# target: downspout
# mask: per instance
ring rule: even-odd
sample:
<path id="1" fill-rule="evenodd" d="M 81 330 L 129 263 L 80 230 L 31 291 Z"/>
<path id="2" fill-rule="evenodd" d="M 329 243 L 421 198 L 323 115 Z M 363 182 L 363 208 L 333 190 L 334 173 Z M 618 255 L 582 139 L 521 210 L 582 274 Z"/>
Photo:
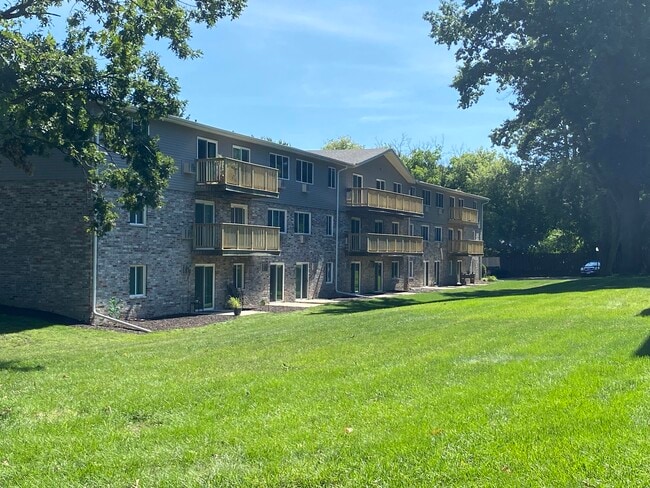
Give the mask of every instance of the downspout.
<path id="1" fill-rule="evenodd" d="M 337 171 L 336 205 L 336 235 L 335 239 L 336 243 L 335 254 L 335 292 L 338 294 L 354 297 L 367 297 L 364 295 L 347 292 L 340 290 L 339 285 L 338 273 L 339 267 L 339 238 L 340 216 L 340 174 L 350 168 L 343 168 Z"/>
<path id="2" fill-rule="evenodd" d="M 119 324 L 125 327 L 144 332 L 151 332 L 151 330 L 108 316 L 97 311 L 96 305 L 97 303 L 97 279 L 98 261 L 97 257 L 98 251 L 98 239 L 96 233 L 93 236 L 93 290 L 92 309 L 93 315 Z"/>

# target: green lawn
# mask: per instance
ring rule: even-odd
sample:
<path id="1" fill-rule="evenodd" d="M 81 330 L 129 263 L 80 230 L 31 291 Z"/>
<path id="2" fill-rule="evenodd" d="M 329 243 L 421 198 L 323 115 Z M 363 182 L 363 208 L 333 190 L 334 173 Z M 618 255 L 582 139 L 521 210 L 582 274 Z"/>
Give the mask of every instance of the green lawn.
<path id="1" fill-rule="evenodd" d="M 542 486 L 555 487 L 650 486 L 650 279 L 592 279 L 569 281 L 508 281 L 475 288 L 321 307 L 290 314 L 248 316 L 207 327 L 139 335 L 46 324 L 32 319 L 0 316 L 0 487 L 38 487 L 369 486 Z"/>

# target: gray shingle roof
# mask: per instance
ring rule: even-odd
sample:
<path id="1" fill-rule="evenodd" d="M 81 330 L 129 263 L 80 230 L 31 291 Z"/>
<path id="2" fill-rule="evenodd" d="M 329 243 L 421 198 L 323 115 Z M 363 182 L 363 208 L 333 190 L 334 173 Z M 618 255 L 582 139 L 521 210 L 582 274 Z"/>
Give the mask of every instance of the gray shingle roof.
<path id="1" fill-rule="evenodd" d="M 334 150 L 310 150 L 309 152 L 322 156 L 337 160 L 350 165 L 357 165 L 382 154 L 389 150 L 388 148 L 376 148 L 372 149 L 356 149 Z"/>

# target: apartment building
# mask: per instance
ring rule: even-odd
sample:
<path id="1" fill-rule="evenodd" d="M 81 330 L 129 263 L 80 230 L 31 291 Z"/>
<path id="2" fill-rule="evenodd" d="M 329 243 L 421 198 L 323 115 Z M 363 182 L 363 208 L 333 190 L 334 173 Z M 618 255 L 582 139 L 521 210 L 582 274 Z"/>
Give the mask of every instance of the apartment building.
<path id="1" fill-rule="evenodd" d="M 158 136 L 161 150 L 176 160 L 177 170 L 170 181 L 163 208 L 124 213 L 113 231 L 96 240 L 86 232 L 83 217 L 90 212 L 90 199 L 82 171 L 54 158 L 35 162 L 31 177 L 3 163 L 0 179 L 0 200 L 4 211 L 0 217 L 0 255 L 5 263 L 0 270 L 0 304 L 41 309 L 87 321 L 93 318 L 93 309 L 105 313 L 110 302 L 120 302 L 124 318 L 143 318 L 221 309 L 229 295 L 241 294 L 245 307 L 255 307 L 263 303 L 394 291 L 460 283 L 466 274 L 480 277 L 482 249 L 482 217 L 483 197 L 416 181 L 395 153 L 387 148 L 337 151 L 307 151 L 237 134 L 176 117 L 150 123 L 150 134 Z"/>

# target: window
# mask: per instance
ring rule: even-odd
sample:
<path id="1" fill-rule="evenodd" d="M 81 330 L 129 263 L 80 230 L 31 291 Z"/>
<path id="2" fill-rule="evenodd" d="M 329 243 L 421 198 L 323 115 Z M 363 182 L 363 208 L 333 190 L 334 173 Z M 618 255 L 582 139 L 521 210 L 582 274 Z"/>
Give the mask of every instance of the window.
<path id="1" fill-rule="evenodd" d="M 233 266 L 233 284 L 234 288 L 239 289 L 244 289 L 244 263 L 235 263 Z"/>
<path id="2" fill-rule="evenodd" d="M 416 187 L 411 186 L 410 189 L 410 193 L 408 193 L 412 196 L 416 196 Z"/>
<path id="3" fill-rule="evenodd" d="M 250 149 L 238 146 L 233 145 L 232 152 L 232 154 L 233 158 L 242 161 L 246 162 L 250 162 L 251 161 L 250 156 Z"/>
<path id="4" fill-rule="evenodd" d="M 465 204 L 464 199 L 460 198 L 458 200 L 458 206 L 462 208 L 466 207 L 465 206 Z"/>
<path id="5" fill-rule="evenodd" d="M 399 235 L 399 222 L 392 222 L 391 225 L 391 233 L 394 235 Z"/>
<path id="6" fill-rule="evenodd" d="M 427 190 L 422 190 L 422 193 L 423 205 L 431 206 L 431 191 Z"/>
<path id="7" fill-rule="evenodd" d="M 333 236 L 334 234 L 334 217 L 331 215 L 326 215 L 325 230 L 325 235 L 328 236 Z"/>
<path id="8" fill-rule="evenodd" d="M 386 183 L 385 180 L 377 179 L 376 182 L 376 188 L 380 190 L 385 190 Z"/>
<path id="9" fill-rule="evenodd" d="M 144 265 L 136 265 L 130 266 L 129 283 L 129 293 L 130 297 L 142 297 L 146 296 L 146 271 Z"/>
<path id="10" fill-rule="evenodd" d="M 326 262 L 325 273 L 325 283 L 329 284 L 333 283 L 333 263 L 331 262 Z"/>
<path id="11" fill-rule="evenodd" d="M 294 212 L 294 232 L 298 234 L 310 234 L 311 222 L 311 214 L 303 212 Z"/>
<path id="12" fill-rule="evenodd" d="M 415 234 L 415 230 L 414 232 L 415 227 L 413 223 L 410 223 L 409 226 L 409 234 L 410 236 L 414 236 Z"/>
<path id="13" fill-rule="evenodd" d="M 328 187 L 333 189 L 336 188 L 336 178 L 337 174 L 336 173 L 336 169 L 332 167 L 328 167 Z"/>
<path id="14" fill-rule="evenodd" d="M 146 208 L 142 208 L 144 209 L 129 212 L 129 224 L 137 226 L 144 226 L 146 223 Z"/>
<path id="15" fill-rule="evenodd" d="M 383 221 L 379 220 L 375 220 L 374 225 L 374 233 L 379 234 L 383 234 Z"/>
<path id="16" fill-rule="evenodd" d="M 277 209 L 269 209 L 267 213 L 267 225 L 271 227 L 277 227 L 280 229 L 280 233 L 286 233 L 286 211 Z"/>
<path id="17" fill-rule="evenodd" d="M 391 278 L 395 279 L 399 278 L 399 274 L 400 274 L 399 270 L 400 266 L 399 265 L 399 261 L 392 261 L 391 264 Z"/>
<path id="18" fill-rule="evenodd" d="M 441 208 L 445 207 L 444 206 L 444 195 L 441 193 L 436 193 L 436 207 Z"/>
<path id="19" fill-rule="evenodd" d="M 231 204 L 231 223 L 242 224 L 247 224 L 248 220 L 247 219 L 247 213 L 248 209 L 246 205 Z"/>
<path id="20" fill-rule="evenodd" d="M 434 230 L 434 240 L 438 242 L 441 242 L 442 240 L 442 228 L 440 227 L 435 227 Z"/>
<path id="21" fill-rule="evenodd" d="M 411 260 L 409 260 L 408 263 L 408 276 L 409 278 L 413 278 L 414 276 L 414 262 Z"/>
<path id="22" fill-rule="evenodd" d="M 421 228 L 421 236 L 425 242 L 429 240 L 429 226 L 427 225 L 422 225 Z"/>
<path id="23" fill-rule="evenodd" d="M 393 192 L 397 193 L 401 193 L 402 191 L 402 187 L 401 183 L 394 182 L 393 185 Z"/>
<path id="24" fill-rule="evenodd" d="M 451 208 L 455 207 L 455 198 L 451 196 L 449 198 L 449 207 Z"/>
<path id="25" fill-rule="evenodd" d="M 462 240 L 462 229 L 458 229 L 457 232 L 457 238 L 458 240 Z"/>
<path id="26" fill-rule="evenodd" d="M 477 209 L 477 202 L 475 201 L 472 202 L 472 207 L 473 209 Z"/>
<path id="27" fill-rule="evenodd" d="M 307 161 L 301 160 L 296 160 L 296 181 L 304 183 L 313 184 L 313 163 Z"/>
<path id="28" fill-rule="evenodd" d="M 454 234 L 453 233 L 453 229 L 448 229 L 448 239 L 449 241 L 453 241 Z"/>
<path id="29" fill-rule="evenodd" d="M 363 186 L 363 175 L 353 174 L 353 188 L 362 188 Z"/>
<path id="30" fill-rule="evenodd" d="M 197 138 L 197 159 L 216 158 L 218 150 L 217 152 L 218 145 L 216 141 L 208 140 L 209 139 Z"/>
<path id="31" fill-rule="evenodd" d="M 278 179 L 289 180 L 289 157 L 275 154 L 270 154 L 269 159 L 269 166 L 278 169 Z"/>

